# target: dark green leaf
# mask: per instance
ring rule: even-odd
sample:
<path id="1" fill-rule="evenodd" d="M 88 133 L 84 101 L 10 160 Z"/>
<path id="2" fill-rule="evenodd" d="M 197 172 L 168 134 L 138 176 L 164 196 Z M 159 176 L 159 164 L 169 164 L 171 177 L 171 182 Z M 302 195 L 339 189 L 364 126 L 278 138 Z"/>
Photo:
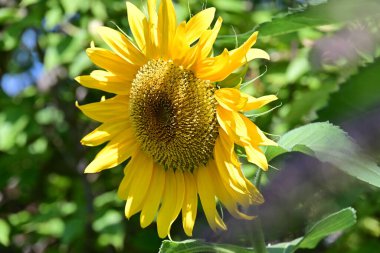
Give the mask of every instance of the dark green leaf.
<path id="1" fill-rule="evenodd" d="M 304 10 L 296 10 L 291 11 L 286 15 L 274 18 L 271 22 L 266 22 L 253 29 L 260 31 L 260 37 L 269 36 L 275 36 L 295 32 L 301 29 L 309 27 L 313 27 L 351 21 L 371 16 L 380 16 L 380 2 L 376 0 L 367 0 L 364 5 L 363 2 L 355 0 L 333 0 L 323 4 L 310 6 Z M 225 43 L 229 41 L 235 40 L 235 36 L 221 36 L 217 43 Z M 239 42 L 248 38 L 252 33 L 252 31 L 238 35 Z"/>
<path id="2" fill-rule="evenodd" d="M 233 245 L 221 244 L 209 243 L 203 242 L 205 241 L 190 239 L 192 240 L 187 240 L 178 242 L 165 240 L 162 243 L 159 253 L 197 253 L 205 252 L 214 253 L 252 253 L 253 249 L 244 248 Z"/>
<path id="3" fill-rule="evenodd" d="M 351 226 L 356 223 L 356 211 L 352 208 L 347 208 L 332 214 L 328 216 L 316 223 L 306 232 L 305 236 L 296 239 L 292 241 L 273 245 L 268 247 L 268 251 L 271 253 L 288 253 L 295 252 L 296 249 L 301 248 L 309 248 L 311 249 L 316 247 L 320 240 L 331 234 L 345 229 Z"/>
<path id="4" fill-rule="evenodd" d="M 357 115 L 364 112 L 372 107 L 380 104 L 379 93 L 380 95 L 380 77 L 379 73 L 380 65 L 380 57 L 376 61 L 364 67 L 358 69 L 358 73 L 351 77 L 344 83 L 342 83 L 339 92 L 333 93 L 328 102 L 328 106 L 318 112 L 319 118 L 323 120 L 332 119 L 338 119 L 352 117 L 353 115 Z"/>
<path id="5" fill-rule="evenodd" d="M 316 223 L 306 232 L 305 236 L 301 237 L 289 242 L 286 242 L 268 246 L 269 253 L 289 253 L 294 251 L 299 248 L 314 248 L 321 239 L 335 232 L 343 230 L 353 225 L 356 221 L 355 209 L 351 208 L 347 208 L 328 216 Z M 199 240 L 195 240 L 188 240 L 177 242 L 165 240 L 162 244 L 159 253 L 194 253 L 198 252 L 223 253 L 251 253 L 255 251 L 251 248 L 244 248 L 233 245 L 209 243 Z"/>
<path id="6" fill-rule="evenodd" d="M 300 122 L 300 119 L 304 119 L 306 117 L 313 117 L 313 119 L 317 117 L 315 112 L 319 109 L 326 105 L 326 102 L 331 93 L 336 89 L 335 84 L 325 83 L 319 89 L 313 90 L 303 91 L 299 91 L 295 92 L 295 98 L 289 103 L 290 109 L 286 116 L 286 120 L 292 127 Z"/>
<path id="7" fill-rule="evenodd" d="M 308 231 L 299 245 L 300 248 L 314 248 L 318 243 L 322 239 L 328 235 L 335 232 L 343 230 L 355 224 L 356 222 L 356 211 L 352 208 L 347 208 L 340 211 L 330 215 L 313 225 L 309 231 Z"/>
<path id="8" fill-rule="evenodd" d="M 272 159 L 277 156 L 286 152 L 299 151 L 315 157 L 321 161 L 330 163 L 342 171 L 363 181 L 378 187 L 380 187 L 380 168 L 370 159 L 361 153 L 359 149 L 348 135 L 338 127 L 326 122 L 324 123 L 314 123 L 303 126 L 290 131 L 281 137 L 278 143 L 280 147 L 269 147 L 267 150 L 268 159 Z M 301 144 L 303 147 L 299 148 Z"/>

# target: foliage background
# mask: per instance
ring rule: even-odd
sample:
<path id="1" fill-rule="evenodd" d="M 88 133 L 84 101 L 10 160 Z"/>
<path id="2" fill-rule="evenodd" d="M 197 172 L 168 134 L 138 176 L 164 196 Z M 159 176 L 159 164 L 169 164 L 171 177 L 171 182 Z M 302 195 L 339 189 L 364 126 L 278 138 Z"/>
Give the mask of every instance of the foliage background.
<path id="1" fill-rule="evenodd" d="M 0 252 L 157 252 L 161 243 L 154 224 L 143 230 L 139 226 L 139 217 L 135 216 L 128 221 L 123 216 L 123 202 L 117 199 L 116 190 L 122 176 L 122 167 L 91 175 L 83 175 L 83 169 L 100 148 L 83 148 L 78 140 L 97 125 L 83 116 L 74 105 L 76 100 L 82 103 L 98 101 L 102 93 L 79 86 L 73 79 L 77 75 L 89 73 L 94 68 L 84 52 L 91 40 L 103 45 L 94 31 L 97 26 L 104 25 L 129 31 L 126 15 L 125 1 L 119 0 L 83 0 L 79 1 L 61 0 L 0 0 Z M 221 51 L 224 47 L 233 48 L 246 38 L 245 32 L 255 29 L 260 31 L 257 47 L 269 51 L 272 61 L 251 63 L 247 79 L 254 78 L 265 72 L 263 76 L 244 89 L 257 96 L 276 93 L 282 102 L 280 107 L 256 120 L 262 129 L 274 134 L 274 139 L 292 128 L 316 121 L 329 121 L 340 126 L 352 136 L 370 156 L 380 161 L 380 32 L 380 8 L 376 1 L 334 0 L 238 0 L 218 1 L 177 0 L 175 4 L 178 20 L 183 20 L 207 6 L 215 6 L 224 20 L 221 35 L 217 41 L 215 51 Z M 352 205 L 357 210 L 358 222 L 347 231 L 330 235 L 313 250 L 303 250 L 307 252 L 376 252 L 380 247 L 380 190 L 351 178 L 327 165 L 300 154 L 293 154 L 279 157 L 272 161 L 273 168 L 265 175 L 263 191 L 266 202 L 259 209 L 267 241 L 272 243 L 290 240 L 302 235 L 306 227 L 327 214 Z M 230 229 L 225 233 L 213 233 L 208 227 L 202 213 L 198 213 L 194 236 L 208 241 L 250 246 L 252 230 L 249 222 L 239 222 L 224 214 Z M 172 239 L 177 240 L 186 239 L 177 220 L 172 230 Z M 255 168 L 245 164 L 244 169 L 248 176 L 253 176 Z M 145 6 L 145 1 L 131 1 L 140 7 Z"/>

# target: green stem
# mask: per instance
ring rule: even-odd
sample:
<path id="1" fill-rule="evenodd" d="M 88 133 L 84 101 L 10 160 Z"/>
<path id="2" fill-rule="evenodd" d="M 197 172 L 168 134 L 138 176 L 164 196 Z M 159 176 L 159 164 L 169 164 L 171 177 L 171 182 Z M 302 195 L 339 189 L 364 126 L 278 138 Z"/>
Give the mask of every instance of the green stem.
<path id="1" fill-rule="evenodd" d="M 252 224 L 253 237 L 251 238 L 252 240 L 252 245 L 255 250 L 255 253 L 266 253 L 268 252 L 266 247 L 264 234 L 263 232 L 260 218 L 256 217 Z M 254 185 L 259 189 L 260 187 L 260 183 L 262 172 L 259 168 L 254 179 Z M 255 213 L 258 213 L 258 208 L 254 206 Z"/>

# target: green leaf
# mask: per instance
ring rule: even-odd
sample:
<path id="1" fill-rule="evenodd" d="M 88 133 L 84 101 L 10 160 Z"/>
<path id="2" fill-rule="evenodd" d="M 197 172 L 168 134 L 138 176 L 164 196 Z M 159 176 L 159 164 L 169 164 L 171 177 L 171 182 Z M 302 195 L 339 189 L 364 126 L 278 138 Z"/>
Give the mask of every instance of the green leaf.
<path id="1" fill-rule="evenodd" d="M 267 152 L 268 160 L 272 159 L 277 156 L 286 152 L 297 151 L 313 156 L 321 161 L 330 163 L 339 169 L 346 173 L 363 181 L 378 187 L 380 187 L 380 168 L 372 160 L 361 153 L 359 148 L 345 132 L 338 127 L 326 122 L 324 123 L 314 123 L 303 126 L 290 131 L 281 137 L 278 142 L 279 147 L 268 147 Z M 304 146 L 300 150 L 299 145 Z"/>
<path id="2" fill-rule="evenodd" d="M 315 224 L 311 228 L 306 234 L 302 240 L 299 245 L 300 248 L 314 248 L 319 242 L 322 239 L 328 235 L 333 233 L 339 231 L 343 230 L 355 224 L 356 222 L 356 211 L 352 208 L 347 208 L 340 211 L 330 215 Z"/>
<path id="3" fill-rule="evenodd" d="M 18 38 L 21 36 L 22 30 L 18 27 L 16 25 L 12 25 L 14 26 L 8 28 L 4 31 L 2 33 L 0 41 L 0 49 L 4 51 L 9 51 L 13 49 L 17 46 L 19 42 Z"/>
<path id="4" fill-rule="evenodd" d="M 0 244 L 5 245 L 3 246 L 8 246 L 9 244 L 9 242 L 10 228 L 8 224 L 5 220 L 1 219 L 0 220 Z"/>
<path id="5" fill-rule="evenodd" d="M 268 146 L 266 149 L 265 154 L 268 161 L 270 161 L 276 157 L 289 152 L 288 150 L 280 146 Z"/>
<path id="6" fill-rule="evenodd" d="M 114 210 L 108 210 L 108 211 L 103 214 L 105 215 L 103 215 L 93 222 L 93 229 L 96 231 L 101 231 L 105 229 L 106 227 L 111 226 L 116 224 L 120 224 L 121 220 L 122 222 L 122 217 L 120 213 Z"/>
<path id="7" fill-rule="evenodd" d="M 203 252 L 216 253 L 252 253 L 254 249 L 245 248 L 232 245 L 223 244 L 207 243 L 203 241 L 199 240 L 189 239 L 191 240 L 180 241 L 178 242 L 166 240 L 163 241 L 159 251 L 159 253 L 194 253 L 199 252 L 199 253 Z"/>
<path id="8" fill-rule="evenodd" d="M 9 112 L 8 115 L 5 113 L 1 113 L 0 116 L 0 151 L 8 151 L 14 147 L 20 140 L 25 134 L 23 133 L 29 121 L 29 117 L 25 115 L 21 115 L 19 118 L 15 119 L 9 119 L 10 116 L 8 116 L 11 112 Z M 16 110 L 11 111 L 14 112 L 19 112 Z"/>
<path id="9" fill-rule="evenodd" d="M 242 1 L 238 0 L 221 1 L 219 0 L 210 0 L 209 2 L 219 10 L 222 11 L 227 11 L 242 12 L 246 11 L 246 7 Z"/>
<path id="10" fill-rule="evenodd" d="M 245 65 L 245 66 L 238 71 L 230 74 L 229 76 L 220 82 L 217 85 L 223 88 L 230 88 L 235 87 L 241 84 L 242 82 L 243 81 L 248 69 L 248 64 Z"/>
<path id="11" fill-rule="evenodd" d="M 347 208 L 332 214 L 324 218 L 310 227 L 304 236 L 291 241 L 268 246 L 268 253 L 290 253 L 299 248 L 314 248 L 319 242 L 323 238 L 335 232 L 343 230 L 355 224 L 356 220 L 355 210 L 352 208 Z M 161 245 L 159 253 L 194 253 L 198 252 L 223 253 L 254 253 L 255 251 L 251 248 L 246 248 L 233 245 L 209 243 L 199 240 L 190 239 L 192 240 L 179 241 L 179 242 L 164 240 Z"/>
<path id="12" fill-rule="evenodd" d="M 21 18 L 16 8 L 8 8 L 2 7 L 0 10 L 0 24 L 5 23 L 15 22 Z"/>
<path id="13" fill-rule="evenodd" d="M 84 69 L 88 68 L 93 65 L 92 64 L 87 55 L 84 51 L 78 54 L 75 60 L 69 67 L 69 76 L 73 78 L 76 76 L 80 75 L 84 70 Z"/>
<path id="14" fill-rule="evenodd" d="M 352 208 L 346 208 L 328 216 L 316 223 L 306 232 L 305 236 L 296 239 L 292 241 L 273 245 L 268 247 L 269 253 L 277 253 L 281 252 L 286 253 L 295 252 L 296 249 L 301 248 L 306 248 L 311 249 L 316 247 L 320 240 L 331 234 L 345 229 L 351 226 L 356 223 L 356 211 Z"/>
<path id="15" fill-rule="evenodd" d="M 63 14 L 61 9 L 57 7 L 53 8 L 52 8 L 46 12 L 46 21 L 45 25 L 47 29 L 52 29 L 62 21 Z"/>
<path id="16" fill-rule="evenodd" d="M 304 237 L 301 237 L 294 240 L 293 241 L 280 243 L 273 245 L 268 246 L 267 249 L 269 253 L 289 253 L 294 252 L 297 248 L 297 246 L 303 238 Z"/>
<path id="17" fill-rule="evenodd" d="M 328 102 L 328 106 L 318 112 L 319 118 L 323 120 L 330 119 L 337 119 L 348 118 L 365 112 L 369 109 L 379 104 L 380 102 L 379 98 L 380 90 L 380 77 L 379 73 L 380 65 L 380 58 L 377 58 L 374 62 L 364 67 L 358 69 L 357 74 L 353 75 L 345 82 L 340 85 L 341 87 L 338 92 L 332 94 Z"/>
<path id="18" fill-rule="evenodd" d="M 261 36 L 271 36 L 284 34 L 296 31 L 300 29 L 337 23 L 351 21 L 361 18 L 380 14 L 380 2 L 376 0 L 367 0 L 364 5 L 361 1 L 351 0 L 333 0 L 335 1 L 330 1 L 325 4 L 315 6 L 311 6 L 302 12 L 295 13 L 291 13 L 288 15 L 280 18 L 276 18 L 269 22 L 262 24 L 259 28 Z"/>
<path id="19" fill-rule="evenodd" d="M 61 40 L 59 45 L 60 51 L 61 62 L 64 63 L 71 63 L 77 59 L 79 53 L 82 52 L 82 48 L 87 45 L 83 43 L 88 40 L 87 35 L 87 33 L 83 31 L 79 31 L 81 32 L 77 32 L 73 38 L 65 38 L 65 40 Z"/>
<path id="20" fill-rule="evenodd" d="M 56 46 L 50 46 L 46 48 L 46 50 L 44 59 L 45 67 L 48 70 L 54 69 L 53 68 L 58 66 L 61 62 L 60 53 Z"/>
<path id="21" fill-rule="evenodd" d="M 294 92 L 294 98 L 289 104 L 290 108 L 285 118 L 287 122 L 290 126 L 295 126 L 293 125 L 299 124 L 300 120 L 304 120 L 306 117 L 309 121 L 317 118 L 316 112 L 317 110 L 326 106 L 328 98 L 329 98 L 330 94 L 336 90 L 336 84 L 327 82 L 320 86 L 320 88 L 311 90 L 304 91 L 302 90 L 298 90 Z"/>
<path id="22" fill-rule="evenodd" d="M 380 16 L 380 2 L 377 0 L 367 0 L 364 5 L 363 2 L 355 0 L 331 0 L 326 3 L 317 5 L 311 5 L 307 8 L 303 9 L 298 9 L 291 11 L 286 15 L 274 18 L 272 21 L 263 23 L 253 29 L 253 30 L 246 33 L 237 35 L 239 42 L 246 40 L 251 35 L 253 31 L 260 30 L 260 37 L 281 35 L 297 31 L 305 28 L 347 22 L 352 22 L 355 20 L 371 16 Z M 217 43 L 224 44 L 235 40 L 235 36 L 228 36 L 220 36 Z M 322 3 L 322 1 L 317 1 L 316 3 Z"/>
<path id="23" fill-rule="evenodd" d="M 107 18 L 107 14 L 105 6 L 103 2 L 101 1 L 92 1 L 91 5 L 91 9 L 95 17 L 101 20 L 106 20 Z"/>
<path id="24" fill-rule="evenodd" d="M 19 5 L 23 7 L 27 7 L 28 6 L 39 2 L 41 0 L 22 0 L 20 4 Z"/>
<path id="25" fill-rule="evenodd" d="M 298 54 L 296 58 L 293 59 L 290 63 L 287 68 L 286 74 L 286 78 L 289 83 L 293 83 L 297 81 L 303 75 L 310 70 L 310 66 L 307 57 L 309 49 L 301 49 Z"/>
<path id="26" fill-rule="evenodd" d="M 62 0 L 60 1 L 62 5 L 65 12 L 66 13 L 76 13 L 80 8 L 80 7 L 83 3 L 83 1 L 76 1 L 66 0 Z"/>

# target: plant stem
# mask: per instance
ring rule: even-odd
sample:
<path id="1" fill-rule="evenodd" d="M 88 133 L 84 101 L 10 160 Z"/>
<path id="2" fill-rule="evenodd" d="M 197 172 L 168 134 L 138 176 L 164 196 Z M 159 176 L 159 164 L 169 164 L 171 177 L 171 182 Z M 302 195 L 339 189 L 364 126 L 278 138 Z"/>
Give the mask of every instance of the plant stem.
<path id="1" fill-rule="evenodd" d="M 268 252 L 266 247 L 264 235 L 262 228 L 261 221 L 259 215 L 255 219 L 252 224 L 252 229 L 253 233 L 252 242 L 255 253 L 266 253 Z M 262 173 L 262 170 L 259 168 L 254 179 L 254 184 L 259 190 L 260 186 L 260 182 Z M 258 207 L 254 207 L 255 213 L 259 214 L 258 213 Z"/>
<path id="2" fill-rule="evenodd" d="M 254 237 L 252 238 L 253 246 L 255 250 L 255 253 L 266 253 L 268 252 L 266 248 L 265 240 L 264 235 L 262 230 L 260 218 L 257 217 L 253 222 L 252 227 Z"/>

